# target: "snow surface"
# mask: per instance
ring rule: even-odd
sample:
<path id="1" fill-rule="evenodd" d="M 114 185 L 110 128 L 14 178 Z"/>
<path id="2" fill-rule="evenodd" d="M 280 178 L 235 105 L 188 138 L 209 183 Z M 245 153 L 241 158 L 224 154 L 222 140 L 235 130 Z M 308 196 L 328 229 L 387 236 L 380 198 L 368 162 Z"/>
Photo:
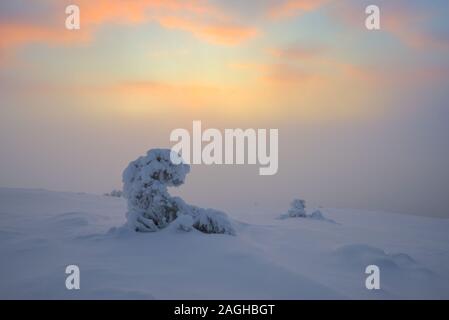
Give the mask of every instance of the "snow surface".
<path id="1" fill-rule="evenodd" d="M 195 230 L 184 232 L 193 222 L 182 219 L 156 233 L 135 233 L 119 227 L 125 224 L 126 200 L 121 198 L 40 190 L 12 189 L 0 188 L 0 298 L 67 299 L 116 299 L 320 299 L 381 299 L 449 298 L 449 220 L 378 212 L 364 212 L 352 210 L 320 209 L 324 216 L 334 221 L 294 218 L 278 220 L 279 212 L 264 211 L 259 208 L 229 213 L 236 227 L 236 235 L 205 234 Z M 366 290 L 364 269 L 370 264 L 379 265 L 381 272 L 381 290 Z M 65 285 L 65 267 L 72 264 L 79 265 L 81 272 L 81 290 L 66 290 Z"/>

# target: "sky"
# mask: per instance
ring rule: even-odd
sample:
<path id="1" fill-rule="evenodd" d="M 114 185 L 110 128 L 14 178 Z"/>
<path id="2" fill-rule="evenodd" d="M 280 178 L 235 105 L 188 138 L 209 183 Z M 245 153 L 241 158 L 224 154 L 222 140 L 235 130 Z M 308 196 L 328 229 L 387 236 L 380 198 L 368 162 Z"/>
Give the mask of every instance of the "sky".
<path id="1" fill-rule="evenodd" d="M 279 128 L 279 172 L 272 176 L 258 176 L 258 165 L 218 166 L 194 165 L 183 186 L 172 192 L 181 195 L 190 203 L 231 210 L 236 208 L 286 210 L 290 201 L 297 196 L 316 206 L 380 210 L 449 218 L 449 91 L 449 2 L 444 0 L 423 1 L 415 0 L 376 1 L 352 0 L 263 0 L 259 1 L 153 0 L 24 0 L 8 1 L 0 0 L 0 186 L 96 193 L 104 193 L 121 187 L 121 174 L 128 163 L 152 148 L 171 148 L 170 131 L 179 128 L 192 129 L 192 120 L 201 120 L 204 128 Z M 381 30 L 370 31 L 365 28 L 365 7 L 373 4 L 380 7 Z M 67 30 L 65 8 L 71 4 L 80 6 L 81 30 Z"/>

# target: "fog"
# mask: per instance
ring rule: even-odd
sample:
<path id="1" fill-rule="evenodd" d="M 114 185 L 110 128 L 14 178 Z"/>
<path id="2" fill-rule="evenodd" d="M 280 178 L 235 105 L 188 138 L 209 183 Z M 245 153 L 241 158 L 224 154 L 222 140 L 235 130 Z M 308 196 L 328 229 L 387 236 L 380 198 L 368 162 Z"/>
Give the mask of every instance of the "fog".
<path id="1" fill-rule="evenodd" d="M 295 197 L 303 198 L 311 205 L 329 207 L 380 210 L 428 216 L 449 217 L 449 202 L 447 192 L 449 188 L 449 127 L 447 123 L 449 113 L 443 98 L 434 97 L 415 100 L 415 105 L 393 106 L 385 113 L 368 118 L 348 121 L 324 121 L 295 118 L 270 122 L 254 120 L 234 121 L 222 119 L 203 121 L 203 128 L 279 128 L 279 171 L 274 176 L 259 176 L 259 165 L 193 165 L 184 185 L 173 191 L 192 203 L 231 211 L 235 209 L 257 210 L 260 206 L 276 212 L 286 210 L 290 201 Z M 171 147 L 169 137 L 172 130 L 183 127 L 190 131 L 196 115 L 175 117 L 129 115 L 128 117 L 112 115 L 93 116 L 80 113 L 76 102 L 69 102 L 63 107 L 47 106 L 48 101 L 33 102 L 28 100 L 9 99 L 5 91 L 0 110 L 0 183 L 1 187 L 43 188 L 51 190 L 96 193 L 102 194 L 121 187 L 121 174 L 128 163 L 152 148 Z M 433 105 L 421 106 L 431 101 Z"/>

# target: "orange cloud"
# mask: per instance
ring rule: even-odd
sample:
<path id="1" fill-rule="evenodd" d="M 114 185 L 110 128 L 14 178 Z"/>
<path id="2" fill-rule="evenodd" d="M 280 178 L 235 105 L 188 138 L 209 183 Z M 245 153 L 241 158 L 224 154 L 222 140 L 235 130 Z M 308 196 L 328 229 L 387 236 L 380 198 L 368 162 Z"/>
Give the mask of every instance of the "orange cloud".
<path id="1" fill-rule="evenodd" d="M 126 2 L 126 6 L 121 0 L 102 0 L 93 2 L 84 0 L 86 9 L 83 18 L 88 24 L 98 24 L 106 22 L 119 22 L 135 24 L 150 21 L 156 21 L 162 26 L 167 28 L 183 30 L 191 33 L 201 39 L 214 43 L 229 45 L 234 45 L 250 38 L 257 34 L 256 28 L 246 27 L 235 23 L 234 19 L 218 8 L 210 5 L 205 2 L 196 0 L 190 1 L 168 0 L 131 0 Z"/>
<path id="2" fill-rule="evenodd" d="M 221 12 L 215 7 L 209 6 L 206 2 L 197 0 L 129 0 L 125 1 L 121 0 L 78 0 L 77 3 L 82 11 L 83 22 L 86 24 L 99 24 L 107 22 L 126 23 L 134 24 L 145 22 L 161 13 L 191 13 L 201 15 L 209 15 L 218 16 Z"/>
<path id="3" fill-rule="evenodd" d="M 15 47 L 22 44 L 40 42 L 44 42 L 52 44 L 66 44 L 82 42 L 86 42 L 90 40 L 90 34 L 82 31 L 72 32 L 69 31 L 64 28 L 58 28 L 46 26 L 41 26 L 22 24 L 2 24 L 0 27 L 0 48 L 4 50 L 9 47 Z"/>
<path id="4" fill-rule="evenodd" d="M 196 36 L 207 41 L 220 44 L 233 45 L 238 44 L 253 37 L 257 34 L 257 30 L 254 28 L 245 27 L 236 25 L 214 24 L 209 24 L 199 23 L 195 21 L 177 17 L 164 17 L 159 19 L 159 22 L 163 27 L 184 30 L 190 32 Z"/>
<path id="5" fill-rule="evenodd" d="M 275 19 L 288 17 L 293 16 L 301 12 L 306 12 L 315 10 L 322 6 L 322 5 L 329 0 L 287 0 L 271 7 L 268 12 L 268 14 L 270 17 Z"/>
<path id="6" fill-rule="evenodd" d="M 81 17 L 81 30 L 75 31 L 69 31 L 64 28 L 65 13 L 63 3 L 53 0 L 52 17 L 51 21 L 31 24 L 15 23 L 0 23 L 0 47 L 2 51 L 29 43 L 40 42 L 50 44 L 62 44 L 79 43 L 79 41 L 87 41 L 93 38 L 93 34 L 98 26 L 107 23 L 139 24 L 151 21 L 156 21 L 163 27 L 187 31 L 204 40 L 215 43 L 229 45 L 235 45 L 252 37 L 257 34 L 256 28 L 246 27 L 236 23 L 234 19 L 218 7 L 210 5 L 203 1 L 197 0 L 103 0 L 78 0 L 74 2 L 80 7 Z"/>

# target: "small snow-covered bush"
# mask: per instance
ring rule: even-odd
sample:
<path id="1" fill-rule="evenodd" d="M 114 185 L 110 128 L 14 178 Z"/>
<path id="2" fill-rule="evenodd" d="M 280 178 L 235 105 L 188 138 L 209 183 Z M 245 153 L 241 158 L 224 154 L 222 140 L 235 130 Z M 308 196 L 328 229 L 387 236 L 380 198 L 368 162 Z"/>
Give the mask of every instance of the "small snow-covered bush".
<path id="1" fill-rule="evenodd" d="M 306 213 L 305 209 L 306 207 L 305 200 L 298 199 L 294 199 L 291 203 L 291 207 L 286 214 L 281 215 L 280 218 L 283 219 L 291 217 L 306 217 Z"/>
<path id="2" fill-rule="evenodd" d="M 194 218 L 194 223 L 193 225 L 196 229 L 205 233 L 211 233 L 226 234 L 235 235 L 235 232 L 225 213 L 212 209 L 199 209 L 198 214 Z"/>
<path id="3" fill-rule="evenodd" d="M 234 230 L 226 215 L 221 212 L 210 209 L 203 209 L 186 204 L 181 198 L 171 196 L 168 192 L 167 187 L 177 187 L 183 184 L 186 176 L 190 171 L 190 166 L 184 163 L 173 164 L 171 160 L 171 149 L 152 149 L 146 155 L 130 163 L 123 173 L 123 193 L 128 203 L 128 211 L 127 215 L 128 225 L 136 231 L 145 232 L 153 232 L 166 227 L 172 222 L 183 215 L 189 215 L 193 220 L 192 226 L 198 230 L 207 233 L 219 233 L 234 234 Z M 180 218 L 185 220 L 189 218 Z"/>
<path id="4" fill-rule="evenodd" d="M 288 215 L 292 217 L 305 217 L 306 215 L 305 207 L 306 208 L 305 200 L 298 199 L 294 199 L 291 204 L 291 207 L 288 212 Z"/>
<path id="5" fill-rule="evenodd" d="M 328 221 L 329 222 L 335 223 L 334 221 L 326 218 L 324 216 L 320 210 L 314 210 L 311 214 L 307 214 L 306 209 L 306 204 L 305 200 L 298 199 L 294 199 L 291 203 L 291 207 L 288 211 L 288 212 L 279 216 L 279 219 L 296 218 L 296 217 L 305 218 L 316 220 Z"/>
<path id="6" fill-rule="evenodd" d="M 103 194 L 106 196 L 114 197 L 118 197 L 119 198 L 123 196 L 123 192 L 120 190 L 114 190 L 109 193 Z"/>

